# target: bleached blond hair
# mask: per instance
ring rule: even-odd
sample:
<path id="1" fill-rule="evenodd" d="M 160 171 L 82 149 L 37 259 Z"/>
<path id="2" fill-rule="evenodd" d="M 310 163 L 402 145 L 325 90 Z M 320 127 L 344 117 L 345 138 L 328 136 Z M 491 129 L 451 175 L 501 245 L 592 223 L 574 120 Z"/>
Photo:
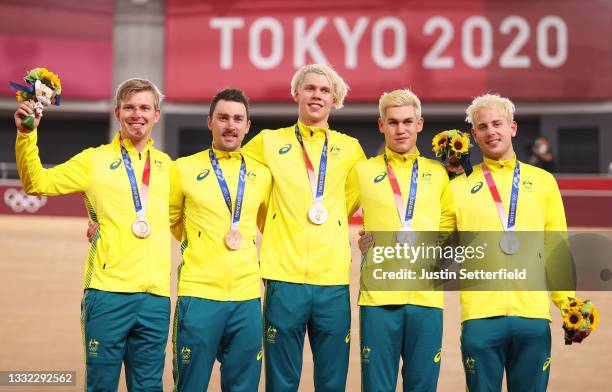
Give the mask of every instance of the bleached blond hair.
<path id="1" fill-rule="evenodd" d="M 505 97 L 501 97 L 500 95 L 487 93 L 487 94 L 482 95 L 475 98 L 473 100 L 466 110 L 466 116 L 465 121 L 469 123 L 474 127 L 475 116 L 477 112 L 485 108 L 496 107 L 500 112 L 508 121 L 509 124 L 514 120 L 515 106 L 511 100 Z"/>
<path id="2" fill-rule="evenodd" d="M 387 93 L 388 92 L 383 93 L 379 99 L 379 112 L 380 118 L 385 119 L 386 117 L 386 110 L 391 107 L 413 106 L 417 119 L 421 118 L 421 103 L 418 97 L 410 90 L 406 88 L 407 89 L 397 89 Z"/>
<path id="3" fill-rule="evenodd" d="M 329 66 L 322 64 L 307 64 L 298 69 L 291 80 L 291 94 L 294 99 L 296 98 L 298 92 L 302 85 L 306 75 L 309 73 L 313 73 L 326 76 L 331 85 L 331 90 L 334 101 L 334 107 L 338 109 L 342 108 L 344 100 L 348 92 L 349 88 L 348 86 L 335 70 Z"/>

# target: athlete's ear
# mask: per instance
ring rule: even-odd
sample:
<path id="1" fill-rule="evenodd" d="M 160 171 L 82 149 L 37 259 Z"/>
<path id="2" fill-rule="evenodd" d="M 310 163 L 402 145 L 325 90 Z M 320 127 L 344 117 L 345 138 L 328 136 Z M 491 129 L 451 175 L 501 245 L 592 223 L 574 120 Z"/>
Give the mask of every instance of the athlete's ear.
<path id="1" fill-rule="evenodd" d="M 250 130 L 251 122 L 250 118 L 248 121 L 247 119 L 247 124 L 245 134 L 248 134 Z"/>
<path id="2" fill-rule="evenodd" d="M 292 96 L 294 100 L 294 102 L 298 102 L 299 93 L 298 89 L 292 91 Z"/>

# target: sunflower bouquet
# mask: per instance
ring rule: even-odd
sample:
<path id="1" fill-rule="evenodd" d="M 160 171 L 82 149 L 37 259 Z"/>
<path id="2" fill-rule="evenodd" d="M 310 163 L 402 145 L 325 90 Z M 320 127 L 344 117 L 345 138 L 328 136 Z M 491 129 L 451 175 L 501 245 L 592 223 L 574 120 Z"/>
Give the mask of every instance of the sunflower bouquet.
<path id="1" fill-rule="evenodd" d="M 599 324 L 599 316 L 597 308 L 588 300 L 583 300 L 578 297 L 568 297 L 568 301 L 561 306 L 561 313 L 563 317 L 563 328 L 565 332 L 565 344 L 570 345 L 573 343 L 579 343 L 592 332 L 596 330 Z"/>
<path id="2" fill-rule="evenodd" d="M 28 85 L 22 85 L 9 81 L 9 85 L 16 90 L 16 99 L 19 103 L 30 100 L 35 100 L 34 108 L 36 112 L 23 119 L 22 124 L 29 129 L 33 129 L 34 120 L 36 115 L 42 116 L 43 108 L 51 104 L 59 106 L 60 102 L 61 88 L 61 82 L 58 76 L 54 73 L 43 67 L 38 67 L 29 71 L 23 79 Z"/>
<path id="3" fill-rule="evenodd" d="M 436 156 L 447 168 L 451 177 L 458 175 L 465 172 L 468 177 L 473 169 L 469 158 L 470 150 L 473 146 L 470 141 L 469 133 L 454 129 L 441 132 L 435 135 L 432 141 L 432 149 Z"/>

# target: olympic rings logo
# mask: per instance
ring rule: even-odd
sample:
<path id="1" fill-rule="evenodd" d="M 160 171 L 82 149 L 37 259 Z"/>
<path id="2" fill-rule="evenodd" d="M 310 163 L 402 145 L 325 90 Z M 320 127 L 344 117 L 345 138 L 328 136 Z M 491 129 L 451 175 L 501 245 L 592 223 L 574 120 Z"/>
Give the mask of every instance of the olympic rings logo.
<path id="1" fill-rule="evenodd" d="M 5 204 L 9 206 L 14 212 L 20 213 L 25 211 L 29 213 L 34 213 L 37 211 L 47 203 L 47 197 L 43 196 L 33 196 L 27 195 L 23 190 L 19 190 L 12 188 L 10 188 L 5 191 L 4 196 L 4 200 Z"/>

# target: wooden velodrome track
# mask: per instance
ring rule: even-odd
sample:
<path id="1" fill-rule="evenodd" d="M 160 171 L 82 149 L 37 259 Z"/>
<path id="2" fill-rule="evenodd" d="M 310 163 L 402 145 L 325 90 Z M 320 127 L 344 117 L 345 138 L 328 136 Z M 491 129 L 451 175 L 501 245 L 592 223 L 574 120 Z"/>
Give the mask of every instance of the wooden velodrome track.
<path id="1" fill-rule="evenodd" d="M 80 326 L 80 309 L 83 263 L 88 245 L 85 239 L 86 220 L 82 218 L 68 218 L 0 215 L 0 362 L 0 370 L 75 370 L 77 374 L 77 387 L 24 388 L 0 387 L 0 391 L 30 390 L 35 391 L 75 391 L 83 389 L 83 354 Z M 610 388 L 608 369 L 612 359 L 612 294 L 608 292 L 579 293 L 592 301 L 600 308 L 601 320 L 600 328 L 581 345 L 564 346 L 559 317 L 553 308 L 553 349 L 549 391 L 604 391 Z M 459 305 L 457 293 L 447 293 L 444 320 L 443 357 L 438 391 L 465 391 L 459 344 Z M 347 391 L 360 391 L 360 373 L 358 339 L 358 309 L 355 304 L 358 285 L 358 263 L 352 262 L 352 342 Z M 306 343 L 300 391 L 312 391 L 312 360 L 308 343 Z M 164 377 L 165 391 L 172 391 L 171 343 L 167 348 Z M 173 248 L 173 264 L 172 287 L 175 296 L 176 272 L 180 254 L 176 241 Z M 217 364 L 208 390 L 220 391 Z M 351 227 L 351 236 L 355 238 L 358 226 Z M 352 260 L 359 260 L 354 246 Z M 122 379 L 119 390 L 126 390 Z M 260 389 L 263 390 L 263 378 Z"/>

